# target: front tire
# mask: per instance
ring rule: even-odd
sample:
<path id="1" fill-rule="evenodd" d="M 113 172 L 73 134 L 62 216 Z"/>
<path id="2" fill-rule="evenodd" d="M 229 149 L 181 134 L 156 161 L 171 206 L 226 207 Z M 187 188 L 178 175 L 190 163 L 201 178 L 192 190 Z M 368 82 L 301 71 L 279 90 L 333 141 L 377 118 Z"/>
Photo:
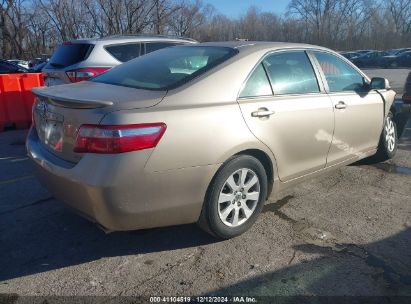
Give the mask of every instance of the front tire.
<path id="1" fill-rule="evenodd" d="M 239 155 L 231 158 L 220 168 L 210 185 L 205 200 L 198 225 L 207 232 L 221 239 L 227 239 L 235 237 L 247 231 L 255 222 L 262 209 L 267 197 L 267 176 L 264 168 L 260 161 L 253 157 L 248 155 Z"/>
<path id="2" fill-rule="evenodd" d="M 386 118 L 384 123 L 384 127 L 381 135 L 379 144 L 378 149 L 376 155 L 379 161 L 384 161 L 392 158 L 395 156 L 397 149 L 397 140 L 398 142 L 397 133 L 397 128 L 396 124 L 393 119 L 393 115 L 390 111 Z"/>

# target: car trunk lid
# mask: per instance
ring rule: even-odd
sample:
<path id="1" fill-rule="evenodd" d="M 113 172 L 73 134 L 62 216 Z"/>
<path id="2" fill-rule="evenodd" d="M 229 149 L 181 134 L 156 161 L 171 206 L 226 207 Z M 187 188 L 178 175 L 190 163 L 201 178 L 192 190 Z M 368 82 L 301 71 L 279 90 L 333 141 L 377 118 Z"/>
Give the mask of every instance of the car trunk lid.
<path id="1" fill-rule="evenodd" d="M 160 102 L 166 94 L 166 91 L 156 91 L 142 90 L 99 83 L 91 82 L 82 82 L 84 83 L 73 84 L 43 88 L 32 89 L 37 98 L 33 113 L 34 122 L 37 133 L 42 144 L 46 149 L 62 159 L 71 162 L 76 163 L 82 158 L 82 154 L 73 152 L 78 130 L 82 124 L 99 124 L 105 115 L 113 111 L 131 109 L 145 108 L 154 106 Z"/>

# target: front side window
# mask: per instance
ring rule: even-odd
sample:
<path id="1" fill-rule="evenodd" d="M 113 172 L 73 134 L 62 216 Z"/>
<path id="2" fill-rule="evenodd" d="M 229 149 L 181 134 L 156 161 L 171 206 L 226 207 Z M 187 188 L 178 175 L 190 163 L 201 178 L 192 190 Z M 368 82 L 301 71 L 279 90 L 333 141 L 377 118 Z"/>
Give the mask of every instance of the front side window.
<path id="1" fill-rule="evenodd" d="M 261 62 L 253 72 L 247 81 L 245 85 L 240 94 L 240 97 L 252 97 L 272 95 L 272 89 L 263 66 Z"/>
<path id="2" fill-rule="evenodd" d="M 140 50 L 141 48 L 140 43 L 129 43 L 131 44 L 126 44 L 114 45 L 106 46 L 105 49 L 114 57 L 118 60 L 122 62 L 126 62 L 130 60 L 140 56 Z"/>
<path id="3" fill-rule="evenodd" d="M 317 59 L 322 69 L 329 87 L 330 92 L 356 91 L 363 88 L 363 76 L 355 69 L 347 63 L 336 56 L 328 53 L 320 52 L 314 52 L 315 56 Z"/>
<path id="4" fill-rule="evenodd" d="M 165 48 L 144 56 L 135 59 L 121 65 L 117 66 L 94 78 L 91 81 L 148 90 L 167 90 L 176 88 L 227 60 L 239 52 L 233 48 L 223 47 L 199 46 L 179 46 L 175 47 Z"/>
<path id="5" fill-rule="evenodd" d="M 263 61 L 264 65 L 271 82 L 274 95 L 295 94 L 299 94 L 316 93 L 320 91 L 315 73 L 311 64 L 305 52 L 303 51 L 290 51 L 286 52 L 277 53 L 267 56 Z"/>

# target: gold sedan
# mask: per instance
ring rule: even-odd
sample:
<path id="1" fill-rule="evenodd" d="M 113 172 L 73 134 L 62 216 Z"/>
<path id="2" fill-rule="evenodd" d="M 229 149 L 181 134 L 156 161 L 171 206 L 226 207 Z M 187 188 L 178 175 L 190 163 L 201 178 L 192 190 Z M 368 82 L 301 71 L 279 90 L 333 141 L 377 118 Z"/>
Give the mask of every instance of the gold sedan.
<path id="1" fill-rule="evenodd" d="M 203 229 L 220 238 L 231 238 L 244 232 L 254 224 L 267 198 L 274 199 L 279 192 L 298 183 L 375 154 L 381 159 L 391 158 L 395 154 L 397 142 L 396 129 L 390 110 L 395 94 L 385 79 L 375 78 L 371 80 L 347 60 L 333 51 L 320 47 L 300 44 L 259 42 L 223 42 L 173 47 L 160 50 L 118 66 L 88 81 L 34 90 L 37 100 L 33 110 L 34 123 L 27 140 L 28 153 L 36 165 L 38 178 L 56 197 L 89 219 L 98 223 L 106 230 L 128 230 L 198 222 Z"/>

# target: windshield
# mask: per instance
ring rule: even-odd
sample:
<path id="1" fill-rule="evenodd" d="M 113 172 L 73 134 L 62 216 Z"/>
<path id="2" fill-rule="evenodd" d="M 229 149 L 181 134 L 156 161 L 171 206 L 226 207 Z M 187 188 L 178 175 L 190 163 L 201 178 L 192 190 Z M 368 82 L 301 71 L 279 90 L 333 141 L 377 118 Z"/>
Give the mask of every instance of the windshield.
<path id="1" fill-rule="evenodd" d="M 140 89 L 157 90 L 167 90 L 175 88 L 206 72 L 210 69 L 220 64 L 239 52 L 235 49 L 224 47 L 200 46 L 179 46 L 175 47 L 165 48 L 122 64 L 92 79 L 91 81 L 115 85 L 124 86 Z"/>

